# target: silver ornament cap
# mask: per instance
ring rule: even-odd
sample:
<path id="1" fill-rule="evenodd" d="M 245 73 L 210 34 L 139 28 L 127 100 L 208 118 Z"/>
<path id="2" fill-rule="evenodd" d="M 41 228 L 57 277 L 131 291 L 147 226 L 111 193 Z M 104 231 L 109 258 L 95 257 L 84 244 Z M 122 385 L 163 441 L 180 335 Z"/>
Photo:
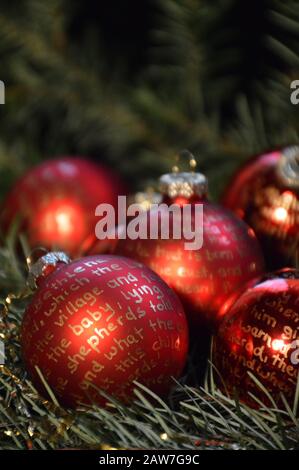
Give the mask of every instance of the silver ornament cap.
<path id="1" fill-rule="evenodd" d="M 206 197 L 208 190 L 208 181 L 204 174 L 195 171 L 197 163 L 195 158 L 192 153 L 187 150 L 182 150 L 177 156 L 177 164 L 173 166 L 172 173 L 162 175 L 159 180 L 161 193 L 171 198 L 180 197 L 190 198 L 193 196 Z M 186 172 L 179 171 L 178 161 L 183 157 L 188 157 L 189 163 L 190 171 Z"/>
<path id="2" fill-rule="evenodd" d="M 59 263 L 67 264 L 71 262 L 71 259 L 63 252 L 49 252 L 42 256 L 35 262 L 31 264 L 29 262 L 29 271 L 27 281 L 28 284 L 31 289 L 34 290 L 37 288 L 37 280 L 41 278 L 45 277 L 47 269 L 50 267 L 56 267 Z"/>
<path id="3" fill-rule="evenodd" d="M 285 185 L 291 188 L 299 188 L 299 145 L 293 145 L 284 148 L 281 153 L 281 157 L 279 161 L 277 170 L 279 177 Z"/>
<path id="4" fill-rule="evenodd" d="M 207 178 L 203 174 L 199 173 L 183 172 L 178 173 L 171 173 L 160 176 L 160 190 L 163 194 L 168 196 L 172 198 L 180 196 L 182 197 L 189 198 L 195 195 L 202 197 L 207 196 L 208 187 Z"/>

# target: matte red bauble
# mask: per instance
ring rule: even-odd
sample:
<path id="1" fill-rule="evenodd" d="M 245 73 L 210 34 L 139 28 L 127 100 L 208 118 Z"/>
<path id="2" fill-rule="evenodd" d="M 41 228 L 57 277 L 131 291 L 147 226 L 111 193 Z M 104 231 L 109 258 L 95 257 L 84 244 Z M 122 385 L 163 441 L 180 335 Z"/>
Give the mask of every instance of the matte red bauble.
<path id="1" fill-rule="evenodd" d="M 62 249 L 75 258 L 85 252 L 94 243 L 95 239 L 94 231 L 97 220 L 95 216 L 95 209 L 98 204 L 105 202 L 117 207 L 117 195 L 123 192 L 123 188 L 117 177 L 104 167 L 81 158 L 62 157 L 47 161 L 28 171 L 23 178 L 16 183 L 8 195 L 3 206 L 1 221 L 2 228 L 6 231 L 17 217 L 19 220 L 20 228 L 27 236 L 29 244 L 32 248 L 39 246 L 43 246 L 49 249 Z"/>
<path id="2" fill-rule="evenodd" d="M 273 406 L 265 394 L 249 376 L 248 372 L 252 373 L 271 395 L 278 405 L 283 405 L 280 394 L 284 395 L 291 407 L 294 402 L 299 366 L 299 270 L 285 269 L 263 277 L 255 282 L 243 292 L 230 309 L 221 325 L 213 343 L 213 356 L 212 361 L 217 370 L 216 377 L 220 387 L 227 390 L 232 395 L 236 393 L 242 401 L 250 405 L 257 406 L 257 402 L 250 397 L 250 393 L 268 406 Z"/>
<path id="3" fill-rule="evenodd" d="M 224 205 L 232 210 L 252 227 L 261 243 L 265 256 L 267 265 L 270 269 L 288 266 L 296 267 L 298 245 L 299 223 L 299 146 L 291 146 L 284 149 L 260 155 L 250 160 L 234 175 L 223 198 Z"/>
<path id="4" fill-rule="evenodd" d="M 230 211 L 208 201 L 206 197 L 207 189 L 206 177 L 199 173 L 189 172 L 168 174 L 161 177 L 161 190 L 164 196 L 164 207 L 150 211 L 138 217 L 140 224 L 149 227 L 155 224 L 154 220 L 158 215 L 159 225 L 158 236 L 154 240 L 148 232 L 147 238 L 134 240 L 127 237 L 118 241 L 116 253 L 131 257 L 144 263 L 160 275 L 179 295 L 184 305 L 189 319 L 196 324 L 207 324 L 211 326 L 217 322 L 220 308 L 229 296 L 240 285 L 263 272 L 263 259 L 260 248 L 253 231 Z M 203 244 L 195 248 L 186 248 L 186 237 L 175 238 L 170 226 L 169 238 L 162 238 L 161 227 L 168 223 L 169 208 L 173 203 L 181 212 L 182 234 L 187 222 L 184 218 L 183 211 L 187 204 L 191 207 L 189 224 L 192 228 L 192 232 L 198 235 L 203 231 Z M 195 211 L 199 204 L 203 206 L 203 221 L 198 224 L 195 215 Z"/>
<path id="5" fill-rule="evenodd" d="M 41 381 L 39 371 L 62 404 L 73 407 L 81 403 L 86 404 L 92 403 L 103 404 L 105 400 L 97 390 L 102 390 L 126 403 L 134 398 L 132 391 L 134 387 L 133 381 L 138 381 L 159 395 L 166 396 L 173 384 L 173 377 L 178 378 L 185 364 L 188 347 L 188 329 L 183 307 L 175 293 L 153 272 L 136 261 L 111 255 L 89 256 L 67 264 L 62 253 L 49 253 L 32 266 L 32 274 L 37 281 L 38 289 L 25 313 L 21 331 L 21 344 L 24 363 L 35 385 L 42 394 L 46 393 Z"/>

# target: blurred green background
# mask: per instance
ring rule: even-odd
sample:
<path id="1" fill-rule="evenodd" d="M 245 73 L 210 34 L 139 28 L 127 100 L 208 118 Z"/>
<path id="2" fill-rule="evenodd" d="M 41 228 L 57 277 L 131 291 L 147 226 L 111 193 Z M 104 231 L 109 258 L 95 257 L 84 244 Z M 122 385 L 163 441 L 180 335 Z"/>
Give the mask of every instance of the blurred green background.
<path id="1" fill-rule="evenodd" d="M 131 192 L 141 188 L 171 167 L 175 153 L 182 148 L 188 148 L 197 156 L 199 168 L 209 176 L 211 193 L 215 198 L 220 193 L 233 169 L 249 156 L 273 147 L 298 142 L 299 107 L 290 103 L 290 81 L 299 78 L 299 1 L 253 0 L 247 2 L 235 0 L 111 0 L 107 2 L 59 0 L 11 0 L 2 4 L 0 11 L 0 78 L 6 85 L 6 103 L 0 107 L 0 198 L 4 195 L 14 179 L 34 163 L 46 158 L 63 154 L 84 155 L 105 163 L 121 173 L 128 181 Z"/>

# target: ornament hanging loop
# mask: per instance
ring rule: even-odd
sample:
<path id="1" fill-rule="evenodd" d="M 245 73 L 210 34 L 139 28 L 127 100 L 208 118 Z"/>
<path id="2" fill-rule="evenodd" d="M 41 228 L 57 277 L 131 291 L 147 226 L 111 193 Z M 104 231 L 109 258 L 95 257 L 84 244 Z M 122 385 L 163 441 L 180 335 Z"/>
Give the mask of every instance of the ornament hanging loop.
<path id="1" fill-rule="evenodd" d="M 197 164 L 197 162 L 193 154 L 188 150 L 186 149 L 184 149 L 179 152 L 178 153 L 175 158 L 175 164 L 172 168 L 172 172 L 175 173 L 179 173 L 180 171 L 179 162 L 180 164 L 181 159 L 186 158 L 190 159 L 189 160 L 189 163 L 190 169 L 193 173 L 195 171 Z"/>
<path id="2" fill-rule="evenodd" d="M 31 250 L 29 254 L 26 258 L 26 261 L 28 269 L 30 270 L 31 266 L 41 257 L 47 254 L 48 252 L 48 250 L 46 248 L 42 247 L 35 247 L 35 248 Z"/>
<path id="3" fill-rule="evenodd" d="M 206 197 L 207 193 L 207 180 L 205 175 L 195 171 L 197 163 L 193 154 L 187 150 L 181 150 L 176 157 L 176 163 L 172 168 L 172 172 L 161 176 L 159 181 L 160 183 L 160 192 L 170 198 L 181 197 L 189 199 L 195 196 L 202 198 Z M 190 167 L 189 171 L 182 171 L 179 166 L 179 164 L 181 157 L 188 157 Z"/>

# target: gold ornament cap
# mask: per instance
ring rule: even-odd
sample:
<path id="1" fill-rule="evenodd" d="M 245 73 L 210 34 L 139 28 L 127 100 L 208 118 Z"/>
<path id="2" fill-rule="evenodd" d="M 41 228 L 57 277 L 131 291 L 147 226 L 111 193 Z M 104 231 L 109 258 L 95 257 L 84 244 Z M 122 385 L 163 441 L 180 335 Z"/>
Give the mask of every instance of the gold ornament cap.
<path id="1" fill-rule="evenodd" d="M 293 145 L 284 148 L 281 153 L 281 157 L 278 164 L 278 174 L 280 178 L 288 187 L 293 188 L 299 188 L 299 145 Z"/>
<path id="2" fill-rule="evenodd" d="M 63 252 L 49 252 L 38 259 L 38 260 L 31 264 L 30 257 L 27 261 L 29 266 L 29 270 L 27 282 L 30 288 L 34 291 L 38 286 L 37 281 L 42 278 L 44 278 L 49 274 L 49 270 L 54 269 L 59 263 L 67 264 L 71 262 L 71 259 Z"/>

